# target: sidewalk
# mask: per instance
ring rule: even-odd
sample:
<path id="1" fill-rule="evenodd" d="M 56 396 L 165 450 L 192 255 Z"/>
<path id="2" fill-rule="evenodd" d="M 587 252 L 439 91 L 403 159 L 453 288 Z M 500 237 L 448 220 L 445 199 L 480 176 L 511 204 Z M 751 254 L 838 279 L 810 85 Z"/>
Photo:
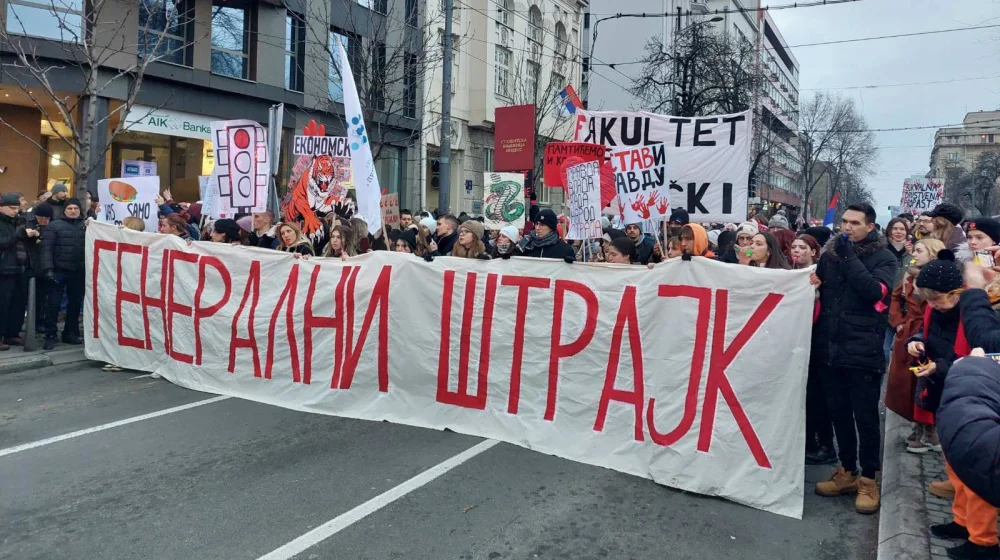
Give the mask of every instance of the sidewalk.
<path id="1" fill-rule="evenodd" d="M 57 365 L 86 361 L 83 345 L 71 345 L 60 343 L 51 351 L 43 351 L 40 344 L 38 350 L 27 352 L 20 346 L 12 346 L 9 351 L 0 352 L 0 375 L 14 373 Z"/>
<path id="2" fill-rule="evenodd" d="M 882 480 L 882 501 L 880 514 L 878 560 L 947 560 L 946 549 L 959 545 L 962 541 L 951 541 L 934 538 L 929 534 L 929 527 L 934 524 L 948 523 L 952 520 L 951 502 L 934 496 L 928 492 L 928 486 L 931 482 L 945 479 L 945 462 L 942 454 L 933 451 L 922 454 L 907 453 L 904 441 L 911 428 L 911 424 L 891 411 L 886 411 Z"/>

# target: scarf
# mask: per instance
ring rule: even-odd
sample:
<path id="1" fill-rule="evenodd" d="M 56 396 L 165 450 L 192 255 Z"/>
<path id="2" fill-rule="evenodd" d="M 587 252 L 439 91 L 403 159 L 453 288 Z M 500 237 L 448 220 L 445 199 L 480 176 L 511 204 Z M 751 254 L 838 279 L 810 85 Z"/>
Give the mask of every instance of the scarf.
<path id="1" fill-rule="evenodd" d="M 518 244 L 518 247 L 521 252 L 526 252 L 551 246 L 557 243 L 560 239 L 556 231 L 553 231 L 544 237 L 540 238 L 538 237 L 536 232 L 534 231 L 522 239 Z"/>

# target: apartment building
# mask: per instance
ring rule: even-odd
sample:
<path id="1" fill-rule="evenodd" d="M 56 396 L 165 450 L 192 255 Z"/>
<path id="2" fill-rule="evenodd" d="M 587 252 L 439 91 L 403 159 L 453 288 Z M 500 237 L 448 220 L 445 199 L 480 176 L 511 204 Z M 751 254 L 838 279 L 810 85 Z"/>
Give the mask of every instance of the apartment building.
<path id="1" fill-rule="evenodd" d="M 278 162 L 284 182 L 290 175 L 291 138 L 312 120 L 325 124 L 327 135 L 344 135 L 343 94 L 334 40 L 346 44 L 356 79 L 368 102 L 385 110 L 375 112 L 377 169 L 382 188 L 401 194 L 401 201 L 412 201 L 419 153 L 411 147 L 420 132 L 416 101 L 421 83 L 396 77 L 414 74 L 410 64 L 420 56 L 419 10 L 423 3 L 412 0 L 140 0 L 136 2 L 64 0 L 52 3 L 23 0 L 0 0 L 0 60 L 7 68 L 0 76 L 0 127 L 0 191 L 20 191 L 30 194 L 63 181 L 75 192 L 84 186 L 73 185 L 74 139 L 64 118 L 81 119 L 82 109 L 64 117 L 36 83 L 13 70 L 15 47 L 37 52 L 40 62 L 58 68 L 48 74 L 54 94 L 72 100 L 95 96 L 95 113 L 102 124 L 89 133 L 92 146 L 104 146 L 113 135 L 109 150 L 95 150 L 90 189 L 100 177 L 119 177 L 122 160 L 154 161 L 163 189 L 211 172 L 213 165 L 209 123 L 214 120 L 251 119 L 266 125 L 270 106 L 284 102 L 282 161 Z M 72 60 L 83 34 L 112 51 L 98 77 L 105 81 L 143 57 L 158 56 L 157 62 L 148 63 L 134 106 L 126 113 L 121 109 L 128 90 L 128 76 L 102 88 L 87 87 Z M 122 118 L 128 123 L 126 132 L 113 134 Z M 406 61 L 397 67 L 386 67 L 392 60 Z"/>
<path id="2" fill-rule="evenodd" d="M 977 158 L 983 153 L 989 151 L 1000 151 L 1000 110 L 968 112 L 964 117 L 962 126 L 937 129 L 929 163 L 930 170 L 929 177 L 949 179 L 949 175 L 956 177 L 975 168 Z"/>
<path id="3" fill-rule="evenodd" d="M 572 133 L 570 116 L 558 102 L 560 92 L 569 84 L 579 88 L 582 62 L 581 43 L 587 0 L 454 0 L 452 81 L 451 86 L 451 165 L 449 209 L 452 213 L 482 213 L 484 173 L 493 170 L 495 110 L 500 107 L 529 104 L 536 105 L 536 158 L 539 170 L 545 140 L 568 140 Z M 424 194 L 424 208 L 438 208 L 441 181 L 439 165 L 441 124 L 442 72 L 439 66 L 426 74 L 423 85 L 423 131 L 420 157 L 425 171 L 419 190 Z M 562 190 L 544 188 L 539 179 L 533 185 L 540 204 L 560 211 L 564 205 Z M 427 11 L 427 31 L 436 34 L 435 42 L 443 44 L 445 21 L 436 7 Z"/>

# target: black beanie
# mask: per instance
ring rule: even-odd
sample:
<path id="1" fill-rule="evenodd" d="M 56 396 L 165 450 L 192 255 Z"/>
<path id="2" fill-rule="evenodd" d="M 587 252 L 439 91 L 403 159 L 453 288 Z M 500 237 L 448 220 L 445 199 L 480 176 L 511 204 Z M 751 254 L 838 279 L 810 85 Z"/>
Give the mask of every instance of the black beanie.
<path id="1" fill-rule="evenodd" d="M 824 226 L 814 226 L 805 229 L 804 233 L 810 235 L 815 238 L 821 247 L 825 246 L 832 235 L 832 231 L 828 228 Z"/>
<path id="2" fill-rule="evenodd" d="M 937 258 L 921 268 L 916 280 L 916 286 L 942 293 L 948 293 L 961 288 L 964 284 L 962 272 L 954 260 L 954 254 L 949 249 L 943 249 L 938 252 Z"/>
<path id="3" fill-rule="evenodd" d="M 42 203 L 37 206 L 34 210 L 35 217 L 42 217 L 50 219 L 54 217 L 54 211 L 51 205 L 47 203 Z"/>
<path id="4" fill-rule="evenodd" d="M 543 224 L 553 230 L 557 230 L 558 220 L 556 214 L 550 209 L 546 208 L 539 211 L 538 215 L 535 222 Z"/>
<path id="5" fill-rule="evenodd" d="M 398 240 L 401 240 L 405 242 L 409 245 L 411 252 L 416 250 L 416 235 L 415 231 L 411 229 L 407 229 L 398 235 Z"/>
<path id="6" fill-rule="evenodd" d="M 690 223 L 689 213 L 686 209 L 682 208 L 675 208 L 672 212 L 668 220 L 670 224 L 686 225 Z"/>
<path id="7" fill-rule="evenodd" d="M 986 235 L 992 240 L 993 244 L 1000 242 L 1000 221 L 987 217 L 982 217 L 971 220 L 968 225 L 968 231 L 980 231 Z"/>
<path id="8" fill-rule="evenodd" d="M 963 211 L 957 206 L 950 203 L 941 203 L 932 210 L 930 215 L 933 217 L 941 217 L 946 219 L 953 224 L 957 225 L 963 221 Z"/>
<path id="9" fill-rule="evenodd" d="M 66 200 L 64 204 L 64 208 L 69 206 L 74 205 L 81 209 L 82 212 L 82 205 L 78 198 L 70 198 Z"/>

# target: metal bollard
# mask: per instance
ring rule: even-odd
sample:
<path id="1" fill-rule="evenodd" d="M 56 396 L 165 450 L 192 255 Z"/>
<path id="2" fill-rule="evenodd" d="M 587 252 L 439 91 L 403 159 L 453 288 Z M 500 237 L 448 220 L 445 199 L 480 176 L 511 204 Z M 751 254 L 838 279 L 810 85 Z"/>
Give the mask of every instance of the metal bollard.
<path id="1" fill-rule="evenodd" d="M 27 317 L 25 326 L 24 347 L 25 352 L 38 350 L 38 343 L 36 331 L 36 279 L 32 277 L 28 280 L 27 301 Z"/>

